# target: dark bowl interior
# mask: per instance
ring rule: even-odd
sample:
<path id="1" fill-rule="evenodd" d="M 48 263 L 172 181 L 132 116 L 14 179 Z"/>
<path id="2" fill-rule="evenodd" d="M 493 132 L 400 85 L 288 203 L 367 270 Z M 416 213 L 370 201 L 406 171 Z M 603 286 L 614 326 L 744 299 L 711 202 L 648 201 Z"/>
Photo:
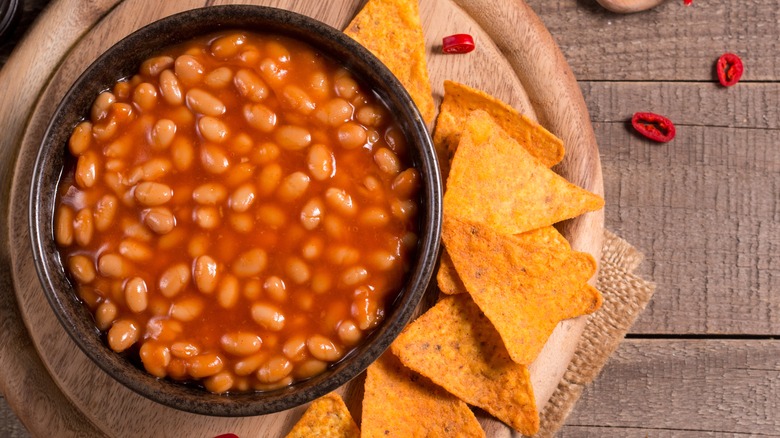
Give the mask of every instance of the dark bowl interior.
<path id="1" fill-rule="evenodd" d="M 438 254 L 441 225 L 441 178 L 430 137 L 419 113 L 405 89 L 385 66 L 366 50 L 341 32 L 322 23 L 292 12 L 264 7 L 233 5 L 192 10 L 157 21 L 131 34 L 104 53 L 79 77 L 57 108 L 45 134 L 35 165 L 30 196 L 30 222 L 34 261 L 46 296 L 60 321 L 74 341 L 102 369 L 118 381 L 147 398 L 174 408 L 200 414 L 222 416 L 245 416 L 272 413 L 298 406 L 336 389 L 360 373 L 386 349 L 408 322 L 430 282 Z M 79 300 L 65 273 L 53 237 L 53 214 L 56 192 L 67 149 L 67 141 L 74 126 L 88 114 L 94 98 L 121 78 L 128 77 L 137 71 L 142 61 L 167 46 L 187 41 L 195 37 L 225 29 L 244 29 L 255 32 L 283 34 L 308 43 L 346 66 L 369 87 L 374 89 L 400 123 L 411 146 L 413 164 L 422 175 L 420 235 L 416 259 L 404 288 L 388 311 L 384 322 L 353 352 L 319 376 L 273 391 L 222 395 L 212 394 L 200 388 L 153 377 L 123 357 L 111 351 L 104 343 L 89 311 Z"/>

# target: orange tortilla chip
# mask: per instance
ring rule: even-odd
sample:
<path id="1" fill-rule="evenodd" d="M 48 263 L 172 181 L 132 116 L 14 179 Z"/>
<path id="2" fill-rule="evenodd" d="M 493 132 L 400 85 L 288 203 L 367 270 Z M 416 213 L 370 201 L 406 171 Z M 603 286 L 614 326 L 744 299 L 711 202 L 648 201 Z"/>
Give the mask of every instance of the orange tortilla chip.
<path id="1" fill-rule="evenodd" d="M 550 226 L 517 235 L 518 239 L 525 247 L 529 257 L 537 257 L 536 259 L 526 260 L 524 262 L 545 270 L 551 268 L 550 252 L 556 252 L 560 254 L 564 254 L 571 250 L 569 243 L 554 227 Z M 438 285 L 441 292 L 450 295 L 467 292 L 466 288 L 459 276 L 446 247 L 442 252 L 437 278 Z M 472 254 L 471 257 L 486 256 L 485 254 Z M 541 275 L 538 271 L 535 275 Z"/>
<path id="2" fill-rule="evenodd" d="M 337 393 L 330 393 L 319 398 L 312 403 L 301 418 L 286 437 L 291 438 L 307 438 L 311 437 L 334 438 L 360 438 L 360 430 L 352 418 L 342 398 Z"/>
<path id="3" fill-rule="evenodd" d="M 440 159 L 446 163 L 456 150 L 463 127 L 471 112 L 475 110 L 485 110 L 505 132 L 532 155 L 547 167 L 551 167 L 563 160 L 564 152 L 564 146 L 562 141 L 543 127 L 500 100 L 484 92 L 453 81 L 445 80 L 444 85 L 444 95 L 437 120 L 433 138 L 434 143 L 440 152 Z"/>
<path id="4" fill-rule="evenodd" d="M 392 353 L 387 352 L 368 368 L 363 403 L 362 437 L 444 437 L 448 436 L 475 437 L 484 437 L 485 434 L 475 416 L 465 403 L 432 383 L 426 378 L 415 373 L 402 365 Z"/>
<path id="5" fill-rule="evenodd" d="M 559 311 L 563 319 L 575 318 L 584 314 L 591 314 L 600 308 L 603 302 L 603 296 L 597 289 L 589 284 L 585 283 L 574 295 L 570 304 L 562 306 Z M 555 303 L 560 305 L 564 303 L 560 300 Z"/>
<path id="6" fill-rule="evenodd" d="M 595 288 L 585 287 L 596 270 L 596 263 L 590 254 L 572 251 L 564 238 L 560 243 L 551 232 L 534 231 L 514 236 L 501 235 L 480 224 L 469 223 L 452 218 L 445 218 L 442 239 L 461 280 L 475 302 L 495 327 L 512 359 L 519 364 L 529 364 L 537 357 L 556 325 L 562 320 L 595 311 L 601 305 L 601 296 Z"/>
<path id="7" fill-rule="evenodd" d="M 539 429 L 539 417 L 527 367 L 512 361 L 493 326 L 467 294 L 445 297 L 408 327 L 391 346 L 392 352 L 398 356 L 403 364 L 425 376 L 465 402 L 483 409 L 523 434 L 533 436 Z"/>
<path id="8" fill-rule="evenodd" d="M 436 114 L 427 67 L 425 41 L 421 24 L 417 0 L 369 0 L 364 7 L 346 28 L 344 33 L 352 38 L 372 52 L 400 81 L 409 93 L 426 123 L 430 123 Z"/>
<path id="9" fill-rule="evenodd" d="M 467 121 L 451 166 L 444 198 L 444 214 L 475 223 L 486 224 L 502 234 L 517 234 L 554 224 L 603 207 L 604 202 L 601 197 L 574 185 L 544 166 L 507 135 L 485 111 L 473 111 Z"/>
<path id="10" fill-rule="evenodd" d="M 457 273 L 452 261 L 445 248 L 443 249 L 440 259 L 440 263 L 437 275 L 437 281 L 439 289 L 443 294 L 452 295 L 463 293 L 467 293 L 466 289 Z"/>

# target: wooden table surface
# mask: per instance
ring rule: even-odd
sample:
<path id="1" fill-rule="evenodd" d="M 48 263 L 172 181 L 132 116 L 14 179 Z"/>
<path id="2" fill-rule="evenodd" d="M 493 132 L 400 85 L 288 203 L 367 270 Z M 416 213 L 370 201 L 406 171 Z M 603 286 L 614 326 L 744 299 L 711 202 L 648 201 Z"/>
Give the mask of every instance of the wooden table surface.
<path id="1" fill-rule="evenodd" d="M 580 84 L 600 146 L 606 196 L 606 226 L 645 253 L 646 259 L 638 272 L 659 286 L 651 303 L 594 384 L 587 389 L 559 435 L 563 437 L 766 436 L 780 436 L 780 242 L 780 62 L 776 54 L 780 44 L 780 15 L 775 0 L 697 0 L 686 8 L 680 0 L 669 0 L 651 11 L 621 16 L 604 11 L 594 0 L 526 0 L 554 35 Z M 677 124 L 677 139 L 665 145 L 650 143 L 633 134 L 627 122 L 635 111 L 650 111 L 665 114 Z M 735 88 L 722 88 L 714 78 L 714 61 L 724 52 L 738 53 L 746 63 L 743 79 Z M 0 67 L 14 43 L 47 1 L 24 1 L 25 12 L 16 35 L 0 40 Z M 0 395 L 0 436 L 12 438 L 29 435 Z"/>

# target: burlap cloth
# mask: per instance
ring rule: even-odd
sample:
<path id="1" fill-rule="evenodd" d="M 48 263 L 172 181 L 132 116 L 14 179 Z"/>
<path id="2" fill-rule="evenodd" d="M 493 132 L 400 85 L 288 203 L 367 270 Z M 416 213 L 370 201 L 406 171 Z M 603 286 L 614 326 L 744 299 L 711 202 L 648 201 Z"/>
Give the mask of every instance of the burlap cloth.
<path id="1" fill-rule="evenodd" d="M 603 295 L 603 305 L 598 311 L 590 315 L 574 356 L 556 390 L 540 414 L 541 425 L 540 430 L 536 437 L 549 437 L 554 435 L 563 425 L 586 386 L 594 380 L 651 298 L 656 286 L 632 273 L 643 260 L 643 254 L 619 237 L 605 230 L 601 262 L 597 282 L 597 287 Z"/>

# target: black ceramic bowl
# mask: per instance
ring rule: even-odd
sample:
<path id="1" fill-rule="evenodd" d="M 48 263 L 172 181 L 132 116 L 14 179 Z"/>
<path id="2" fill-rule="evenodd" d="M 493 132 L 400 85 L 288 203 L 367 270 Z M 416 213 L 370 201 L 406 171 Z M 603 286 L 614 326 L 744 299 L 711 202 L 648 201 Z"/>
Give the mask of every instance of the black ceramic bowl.
<path id="1" fill-rule="evenodd" d="M 369 52 L 339 31 L 313 19 L 287 11 L 271 8 L 233 5 L 192 10 L 157 21 L 131 34 L 104 53 L 76 81 L 57 108 L 45 134 L 35 166 L 31 189 L 30 222 L 34 261 L 46 296 L 65 329 L 82 350 L 101 368 L 118 381 L 147 398 L 174 408 L 200 414 L 222 416 L 250 416 L 282 411 L 310 401 L 344 384 L 357 375 L 381 355 L 408 322 L 430 282 L 438 254 L 441 223 L 441 178 L 429 134 L 419 113 L 406 91 L 388 69 Z M 401 125 L 410 146 L 413 163 L 422 176 L 420 223 L 420 238 L 415 260 L 404 287 L 393 304 L 387 310 L 384 321 L 350 354 L 318 376 L 275 391 L 220 395 L 210 393 L 200 388 L 154 377 L 108 348 L 102 340 L 89 311 L 79 300 L 64 270 L 53 237 L 53 217 L 56 189 L 63 168 L 68 139 L 74 126 L 87 115 L 95 97 L 120 79 L 134 74 L 143 61 L 164 47 L 184 42 L 199 36 L 226 29 L 246 29 L 250 31 L 281 34 L 306 42 L 344 65 L 369 87 L 373 88 Z"/>

